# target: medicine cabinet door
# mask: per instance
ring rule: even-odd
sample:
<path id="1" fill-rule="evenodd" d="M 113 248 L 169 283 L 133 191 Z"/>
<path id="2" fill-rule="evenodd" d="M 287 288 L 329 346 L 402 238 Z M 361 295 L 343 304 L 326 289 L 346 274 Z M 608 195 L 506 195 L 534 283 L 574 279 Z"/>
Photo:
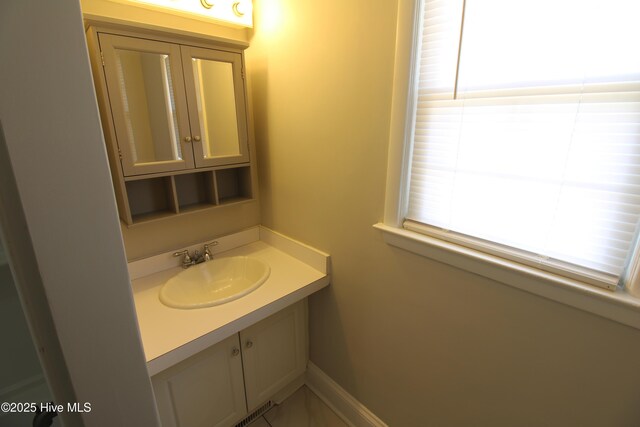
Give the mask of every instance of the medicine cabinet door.
<path id="1" fill-rule="evenodd" d="M 189 117 L 192 131 L 194 156 L 196 167 L 206 167 L 244 163 L 249 161 L 247 122 L 242 64 L 242 57 L 240 53 L 199 48 L 188 46 L 181 46 L 182 57 L 189 112 Z"/>
<path id="2" fill-rule="evenodd" d="M 100 34 L 99 39 L 103 57 L 107 87 L 123 172 L 125 176 L 182 170 L 194 167 L 189 123 L 179 45 L 131 37 L 127 37 L 108 34 Z"/>

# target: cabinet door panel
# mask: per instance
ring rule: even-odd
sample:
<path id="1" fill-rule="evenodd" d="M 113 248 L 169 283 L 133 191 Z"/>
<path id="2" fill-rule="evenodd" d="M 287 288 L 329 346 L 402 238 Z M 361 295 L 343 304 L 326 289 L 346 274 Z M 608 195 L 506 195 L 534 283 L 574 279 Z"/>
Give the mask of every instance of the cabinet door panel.
<path id="1" fill-rule="evenodd" d="M 245 416 L 247 412 L 244 393 L 241 358 L 239 352 L 239 343 L 237 334 L 153 377 L 152 382 L 163 427 L 227 427 Z"/>
<path id="2" fill-rule="evenodd" d="M 194 167 L 192 147 L 187 141 L 191 138 L 186 101 L 184 97 L 184 85 L 179 46 L 174 44 L 108 34 L 100 34 L 100 43 L 103 54 L 106 81 L 124 176 L 181 170 Z"/>
<path id="3" fill-rule="evenodd" d="M 187 46 L 181 46 L 185 82 L 188 98 L 189 117 L 193 136 L 193 148 L 196 167 L 205 167 L 249 162 L 247 124 L 244 85 L 242 74 L 242 54 Z"/>
<path id="4" fill-rule="evenodd" d="M 304 302 L 300 302 L 275 314 L 264 320 L 248 328 L 240 333 L 242 348 L 246 392 L 248 409 L 251 411 L 267 400 L 273 395 L 304 372 L 306 368 L 307 350 L 306 327 L 306 307 Z"/>

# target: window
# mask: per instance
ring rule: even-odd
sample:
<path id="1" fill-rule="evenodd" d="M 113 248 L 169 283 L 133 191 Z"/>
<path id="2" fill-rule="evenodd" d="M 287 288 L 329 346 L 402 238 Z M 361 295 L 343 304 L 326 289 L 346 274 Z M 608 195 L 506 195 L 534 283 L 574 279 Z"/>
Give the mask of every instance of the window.
<path id="1" fill-rule="evenodd" d="M 640 210 L 640 55 L 635 54 L 640 36 L 640 28 L 635 21 L 640 11 L 640 4 L 633 0 L 543 0 L 531 1 L 495 0 L 424 0 L 420 14 L 420 34 L 415 38 L 413 76 L 409 91 L 406 137 L 407 146 L 405 196 L 399 206 L 404 228 L 601 287 L 615 289 L 635 239 Z"/>

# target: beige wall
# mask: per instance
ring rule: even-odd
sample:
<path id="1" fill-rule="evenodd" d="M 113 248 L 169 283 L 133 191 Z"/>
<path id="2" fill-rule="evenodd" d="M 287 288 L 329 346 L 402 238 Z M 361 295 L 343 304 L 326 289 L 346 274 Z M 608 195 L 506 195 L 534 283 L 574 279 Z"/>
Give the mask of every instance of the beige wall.
<path id="1" fill-rule="evenodd" d="M 640 335 L 639 331 L 386 245 L 372 225 L 382 219 L 387 157 L 397 2 L 364 0 L 342 1 L 255 0 L 256 31 L 247 54 L 253 93 L 262 200 L 263 224 L 332 254 L 333 286 L 310 298 L 310 354 L 311 360 L 391 426 L 640 426 Z"/>

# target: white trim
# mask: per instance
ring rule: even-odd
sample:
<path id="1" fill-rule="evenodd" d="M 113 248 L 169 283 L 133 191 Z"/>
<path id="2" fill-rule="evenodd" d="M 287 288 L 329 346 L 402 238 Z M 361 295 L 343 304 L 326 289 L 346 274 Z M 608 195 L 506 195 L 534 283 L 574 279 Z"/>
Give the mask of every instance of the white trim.
<path id="1" fill-rule="evenodd" d="M 617 289 L 618 277 L 590 269 L 512 247 L 451 231 L 442 229 L 410 220 L 406 220 L 403 225 L 404 229 L 475 250 L 506 259 L 538 269 L 543 270 L 555 275 L 562 276 L 613 291 Z"/>
<path id="2" fill-rule="evenodd" d="M 415 98 L 412 94 L 415 90 L 414 78 L 416 62 L 414 51 L 419 42 L 420 28 L 420 14 L 421 1 L 400 0 L 398 6 L 398 12 L 393 89 L 388 157 L 384 220 L 385 224 L 400 226 L 404 219 L 407 203 L 407 185 L 410 169 L 409 158 L 411 151 L 411 143 L 412 115 L 406 113 L 415 107 Z"/>
<path id="3" fill-rule="evenodd" d="M 345 390 L 312 362 L 309 360 L 306 375 L 306 385 L 330 408 L 351 427 L 389 427 L 381 420 L 365 406 Z"/>
<path id="4" fill-rule="evenodd" d="M 389 244 L 411 252 L 494 280 L 507 285 L 610 319 L 640 330 L 640 299 L 619 288 L 614 292 L 602 289 L 574 280 L 556 275 L 505 259 L 414 232 L 379 223 L 373 226 L 382 231 L 385 241 Z"/>
<path id="5" fill-rule="evenodd" d="M 625 285 L 625 289 L 628 293 L 637 298 L 640 298 L 640 248 L 636 245 L 630 256 L 627 270 L 622 277 L 622 281 Z"/>
<path id="6" fill-rule="evenodd" d="M 637 298 L 640 298 L 640 262 L 637 258 L 633 262 L 632 273 L 629 277 L 630 279 L 625 286 L 625 290 L 631 295 Z"/>

